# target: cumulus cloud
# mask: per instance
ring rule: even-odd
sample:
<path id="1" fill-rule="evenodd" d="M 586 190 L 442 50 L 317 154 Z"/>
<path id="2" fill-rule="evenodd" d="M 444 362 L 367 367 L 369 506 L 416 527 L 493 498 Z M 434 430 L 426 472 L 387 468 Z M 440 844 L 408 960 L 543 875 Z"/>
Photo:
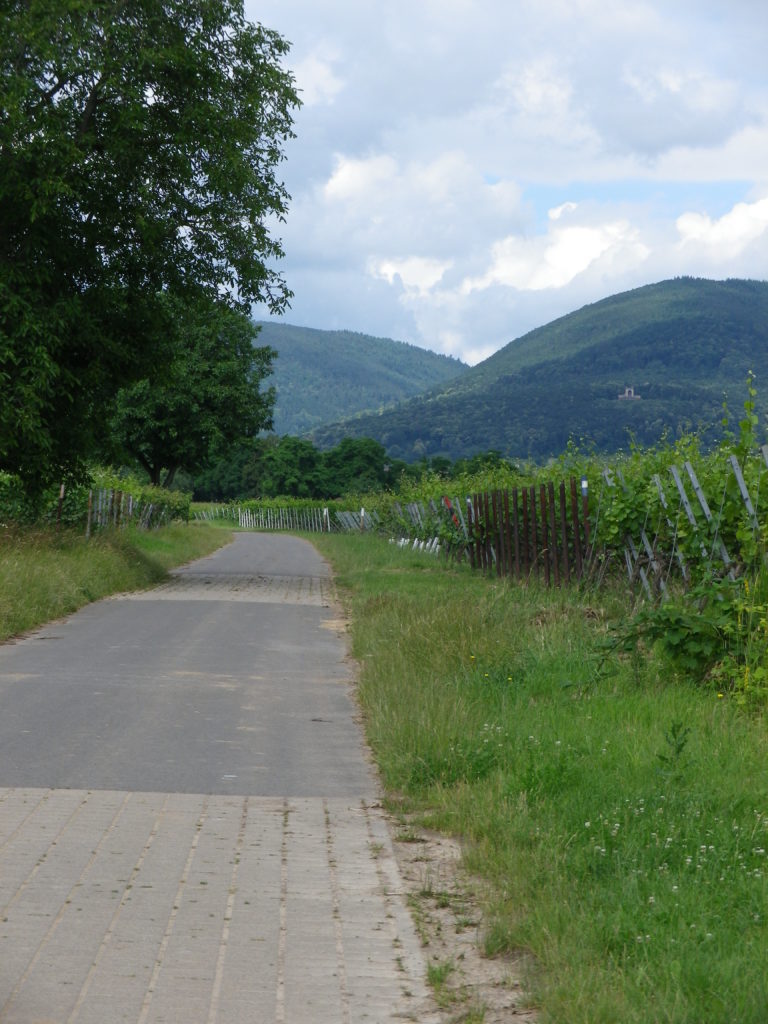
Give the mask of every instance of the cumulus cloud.
<path id="1" fill-rule="evenodd" d="M 680 247 L 694 246 L 699 251 L 706 249 L 719 260 L 732 259 L 742 254 L 751 243 L 768 235 L 768 197 L 753 203 L 739 203 L 730 211 L 718 219 L 713 219 L 706 214 L 691 212 L 685 213 L 678 218 L 676 224 L 680 237 Z"/>
<path id="2" fill-rule="evenodd" d="M 607 6 L 600 0 L 430 0 L 421 3 L 332 0 L 317 6 L 295 0 L 245 0 L 246 13 L 293 40 L 289 63 L 305 96 L 283 170 L 292 201 L 287 223 L 277 225 L 288 255 L 282 268 L 295 296 L 288 320 L 316 327 L 340 327 L 396 337 L 476 361 L 531 328 L 612 293 L 679 274 L 764 277 L 768 266 L 768 89 L 764 67 L 768 22 L 759 5 L 739 0 L 628 1 Z"/>
<path id="3" fill-rule="evenodd" d="M 424 295 L 440 281 L 445 273 L 452 265 L 452 261 L 443 261 L 415 256 L 398 259 L 377 259 L 373 258 L 369 261 L 368 270 L 372 276 L 382 278 L 392 285 L 398 277 L 407 291 L 416 291 L 420 296 Z"/>
<path id="4" fill-rule="evenodd" d="M 303 103 L 308 106 L 332 103 L 344 86 L 343 79 L 337 76 L 333 69 L 334 58 L 328 58 L 317 52 L 313 52 L 305 56 L 297 63 L 293 67 L 297 87 Z"/>
<path id="5" fill-rule="evenodd" d="M 331 177 L 324 186 L 324 197 L 333 201 L 352 201 L 362 198 L 367 200 L 372 198 L 372 193 L 379 190 L 397 175 L 397 163 L 392 157 L 385 155 L 361 159 L 350 158 L 339 154 L 336 160 L 336 167 Z"/>
<path id="6" fill-rule="evenodd" d="M 466 278 L 461 287 L 463 294 L 485 290 L 495 283 L 522 290 L 538 291 L 563 288 L 605 255 L 639 263 L 648 258 L 649 250 L 639 239 L 639 231 L 626 220 L 618 220 L 595 224 L 576 222 L 573 216 L 578 210 L 578 204 L 567 203 L 550 211 L 549 231 L 539 237 L 529 238 L 510 236 L 494 243 L 491 252 L 491 265 L 481 277 Z"/>

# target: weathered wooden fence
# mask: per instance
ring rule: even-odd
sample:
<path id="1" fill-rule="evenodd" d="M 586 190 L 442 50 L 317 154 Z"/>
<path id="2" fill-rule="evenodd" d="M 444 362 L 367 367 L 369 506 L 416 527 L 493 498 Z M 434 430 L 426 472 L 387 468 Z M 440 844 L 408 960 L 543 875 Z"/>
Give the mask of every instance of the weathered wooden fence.
<path id="1" fill-rule="evenodd" d="M 102 488 L 89 492 L 86 525 L 86 537 L 95 529 L 103 529 L 109 526 L 122 527 L 132 523 L 142 528 L 147 528 L 161 525 L 167 518 L 166 509 L 157 509 L 153 503 L 142 502 L 129 493 L 109 488 Z"/>
<path id="2" fill-rule="evenodd" d="M 517 579 L 539 578 L 547 585 L 561 586 L 583 578 L 589 560 L 590 528 L 586 482 L 571 478 L 568 483 L 560 482 L 557 488 L 553 482 L 534 486 L 474 494 L 466 503 L 466 517 L 468 526 L 467 553 L 472 567 L 496 571 L 499 576 L 513 576 Z"/>
<path id="3" fill-rule="evenodd" d="M 473 568 L 523 580 L 534 578 L 542 580 L 545 584 L 558 586 L 580 580 L 587 571 L 590 560 L 590 528 L 587 481 L 573 478 L 567 482 L 538 484 L 534 486 L 476 493 L 462 501 L 445 496 L 438 501 L 414 502 L 395 508 L 401 519 L 421 536 L 420 547 L 431 552 L 447 551 L 455 557 L 467 559 Z"/>

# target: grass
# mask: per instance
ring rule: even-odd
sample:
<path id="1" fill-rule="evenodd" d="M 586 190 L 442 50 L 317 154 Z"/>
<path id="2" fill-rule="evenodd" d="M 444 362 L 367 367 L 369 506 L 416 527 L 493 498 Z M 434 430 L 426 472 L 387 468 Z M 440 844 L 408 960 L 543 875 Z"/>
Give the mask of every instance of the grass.
<path id="1" fill-rule="evenodd" d="M 206 555 L 228 541 L 228 535 L 203 525 L 174 524 L 157 530 L 145 531 L 134 529 L 107 532 L 87 540 L 81 535 L 65 530 L 23 530 L 6 527 L 0 528 L 0 642 L 36 627 L 47 621 L 72 613 L 85 604 L 116 592 L 145 588 L 161 581 L 169 568 Z"/>
<path id="2" fill-rule="evenodd" d="M 488 882 L 485 944 L 489 956 L 527 949 L 537 964 L 530 991 L 544 1022 L 578 1024 L 764 1024 L 768 1010 L 768 742 L 764 717 L 748 716 L 726 697 L 675 678 L 667 661 L 650 651 L 643 657 L 604 653 L 609 623 L 622 612 L 621 595 L 584 594 L 511 585 L 400 550 L 369 537 L 330 536 L 316 542 L 333 564 L 352 622 L 353 653 L 361 663 L 360 697 L 368 734 L 392 802 L 429 825 L 463 837 L 467 867 Z"/>

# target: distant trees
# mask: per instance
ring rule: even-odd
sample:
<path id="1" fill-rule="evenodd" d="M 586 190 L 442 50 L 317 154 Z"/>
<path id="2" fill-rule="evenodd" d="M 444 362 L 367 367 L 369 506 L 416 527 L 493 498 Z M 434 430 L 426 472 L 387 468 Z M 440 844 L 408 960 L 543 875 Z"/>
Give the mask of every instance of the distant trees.
<path id="1" fill-rule="evenodd" d="M 191 310 L 206 309 L 202 322 L 213 325 L 215 308 L 231 328 L 226 310 L 247 313 L 255 300 L 280 313 L 291 294 L 272 264 L 283 252 L 266 223 L 285 216 L 288 195 L 276 176 L 284 141 L 292 135 L 291 112 L 298 102 L 291 75 L 279 66 L 288 45 L 276 33 L 244 21 L 242 0 L 140 0 L 119 4 L 6 0 L 0 38 L 0 468 L 21 474 L 31 485 L 77 469 L 99 447 L 105 411 L 120 389 L 136 381 L 170 381 L 179 370 L 179 348 L 189 341 L 191 356 L 201 337 L 172 323 L 178 305 L 165 301 L 168 295 Z M 179 344 L 157 344 L 166 332 Z M 210 339 L 213 346 L 222 333 L 217 326 Z"/>
<path id="2" fill-rule="evenodd" d="M 344 439 L 337 447 L 321 452 L 308 440 L 291 436 L 278 437 L 270 436 L 240 446 L 235 452 L 215 462 L 194 479 L 195 497 L 202 500 L 242 497 L 267 497 L 284 496 L 304 498 L 328 498 L 394 486 L 405 465 L 387 460 L 385 449 L 377 442 L 366 438 Z"/>

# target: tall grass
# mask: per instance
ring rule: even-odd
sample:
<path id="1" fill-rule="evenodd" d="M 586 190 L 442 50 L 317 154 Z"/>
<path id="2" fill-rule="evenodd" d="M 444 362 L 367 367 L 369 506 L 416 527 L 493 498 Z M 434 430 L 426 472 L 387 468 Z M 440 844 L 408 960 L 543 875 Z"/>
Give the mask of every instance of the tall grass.
<path id="1" fill-rule="evenodd" d="M 228 534 L 198 524 L 192 525 L 174 525 L 151 531 L 132 529 L 106 532 L 87 541 L 81 534 L 68 531 L 38 530 L 5 527 L 0 530 L 0 641 L 29 630 L 47 621 L 71 613 L 87 603 L 115 592 L 144 588 L 160 581 L 170 567 L 207 554 L 228 541 Z"/>
<path id="2" fill-rule="evenodd" d="M 490 954 L 529 949 L 538 968 L 531 980 L 531 998 L 541 1007 L 541 1020 L 566 1024 L 763 1024 L 768 1018 L 768 741 L 764 719 L 745 716 L 733 700 L 676 678 L 668 662 L 655 651 L 629 656 L 606 651 L 605 640 L 612 619 L 621 611 L 620 595 L 601 596 L 510 585 L 400 551 L 371 537 L 329 537 L 315 540 L 334 565 L 352 621 L 353 651 L 362 664 L 360 694 L 370 740 L 392 799 L 433 825 L 463 837 L 467 867 L 488 881 L 486 947 Z"/>

